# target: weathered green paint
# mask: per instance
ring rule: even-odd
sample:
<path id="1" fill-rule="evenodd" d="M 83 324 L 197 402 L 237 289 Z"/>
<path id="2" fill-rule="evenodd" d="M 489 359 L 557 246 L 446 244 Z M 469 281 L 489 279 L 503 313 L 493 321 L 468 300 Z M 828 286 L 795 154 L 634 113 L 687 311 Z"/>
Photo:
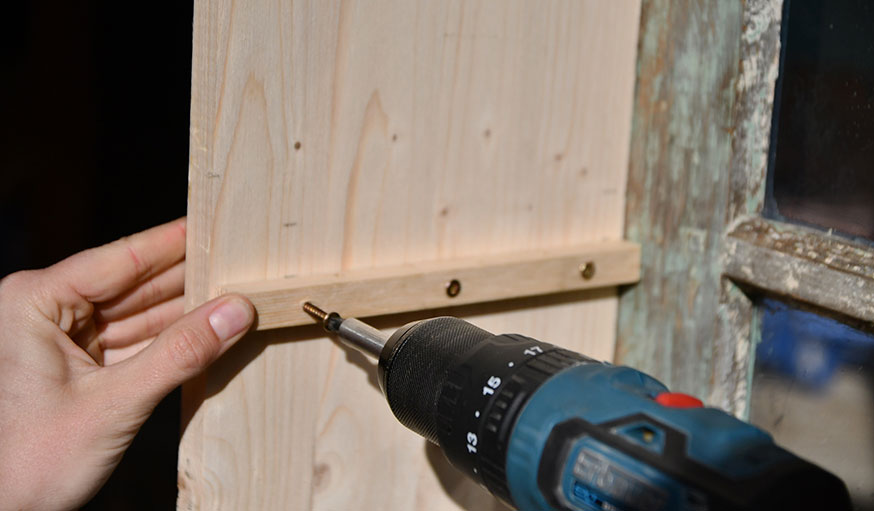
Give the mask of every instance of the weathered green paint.
<path id="1" fill-rule="evenodd" d="M 775 75 L 767 59 L 777 43 L 779 7 L 773 15 L 776 0 L 675 1 L 644 0 L 642 11 L 626 212 L 626 238 L 642 243 L 642 282 L 621 295 L 616 361 L 648 371 L 675 389 L 706 396 L 710 402 L 742 413 L 746 401 L 752 308 L 747 297 L 722 276 L 723 233 L 737 215 L 761 210 L 772 92 Z"/>
<path id="2" fill-rule="evenodd" d="M 710 2 L 650 0 L 643 1 L 626 213 L 626 237 L 642 244 L 642 282 L 621 295 L 617 351 L 617 361 L 645 370 L 677 390 L 701 394 L 708 386 L 715 333 L 715 316 L 719 298 L 721 237 L 728 206 L 728 172 L 731 156 L 732 103 L 737 79 L 743 6 L 737 1 Z"/>

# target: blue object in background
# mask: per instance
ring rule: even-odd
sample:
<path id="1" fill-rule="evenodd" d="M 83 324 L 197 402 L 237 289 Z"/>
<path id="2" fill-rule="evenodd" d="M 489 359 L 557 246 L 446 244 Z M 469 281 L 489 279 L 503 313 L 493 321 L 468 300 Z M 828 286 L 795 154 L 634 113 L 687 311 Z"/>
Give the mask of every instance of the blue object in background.
<path id="1" fill-rule="evenodd" d="M 826 385 L 837 370 L 844 366 L 863 366 L 874 358 L 874 335 L 862 332 L 835 320 L 797 309 L 775 300 L 765 299 L 762 303 L 762 339 L 756 350 L 756 363 L 759 368 L 780 374 L 813 388 L 819 389 Z"/>

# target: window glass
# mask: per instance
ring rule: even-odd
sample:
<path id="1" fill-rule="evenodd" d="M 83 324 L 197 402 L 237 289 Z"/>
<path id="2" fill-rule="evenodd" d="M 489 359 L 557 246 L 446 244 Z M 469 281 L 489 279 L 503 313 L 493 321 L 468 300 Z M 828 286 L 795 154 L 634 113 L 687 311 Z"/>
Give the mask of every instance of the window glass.
<path id="1" fill-rule="evenodd" d="M 765 300 L 761 303 L 762 317 L 762 339 L 757 348 L 751 397 L 750 422 L 772 433 L 777 443 L 833 472 L 844 480 L 850 491 L 856 509 L 874 509 L 874 363 L 874 336 L 817 314 L 796 309 L 774 300 Z"/>
<path id="2" fill-rule="evenodd" d="M 768 216 L 810 224 L 853 236 L 874 239 L 874 3 L 869 0 L 786 0 L 781 36 L 783 52 L 775 102 L 772 132 L 768 206 Z"/>

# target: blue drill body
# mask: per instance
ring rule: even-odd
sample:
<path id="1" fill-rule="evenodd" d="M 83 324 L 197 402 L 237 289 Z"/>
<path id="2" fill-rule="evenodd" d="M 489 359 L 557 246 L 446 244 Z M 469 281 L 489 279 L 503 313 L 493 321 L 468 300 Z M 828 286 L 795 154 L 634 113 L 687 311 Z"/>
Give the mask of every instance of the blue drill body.
<path id="1" fill-rule="evenodd" d="M 506 464 L 507 481 L 514 502 L 521 511 L 541 511 L 554 508 L 546 501 L 537 480 L 547 439 L 557 425 L 574 418 L 581 418 L 591 424 L 609 423 L 628 417 L 635 417 L 626 424 L 612 428 L 618 442 L 624 441 L 662 456 L 666 447 L 665 425 L 685 434 L 688 457 L 731 479 L 754 477 L 768 471 L 771 465 L 785 461 L 789 453 L 775 446 L 770 435 L 717 409 L 709 408 L 670 408 L 657 403 L 653 398 L 669 390 L 658 381 L 634 369 L 593 363 L 575 366 L 561 371 L 542 384 L 530 398 L 519 416 L 510 438 Z M 701 491 L 585 434 L 571 442 L 561 455 L 565 457 L 555 482 L 569 509 L 592 511 L 623 505 L 643 509 L 700 510 Z M 584 459 L 597 466 L 587 471 L 574 470 L 578 461 Z"/>

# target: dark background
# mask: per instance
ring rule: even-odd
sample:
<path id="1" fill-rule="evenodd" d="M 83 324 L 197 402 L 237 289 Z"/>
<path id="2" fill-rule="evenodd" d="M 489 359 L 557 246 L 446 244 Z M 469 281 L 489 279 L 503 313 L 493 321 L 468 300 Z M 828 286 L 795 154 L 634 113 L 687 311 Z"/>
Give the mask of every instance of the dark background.
<path id="1" fill-rule="evenodd" d="M 786 0 L 782 32 L 782 60 L 773 120 L 768 212 L 772 216 L 837 231 L 855 238 L 874 240 L 874 3 L 870 0 Z"/>
<path id="2" fill-rule="evenodd" d="M 0 19 L 2 66 L 0 73 L 0 240 L 0 277 L 17 270 L 44 267 L 74 253 L 186 214 L 192 2 L 36 1 L 7 3 Z M 105 487 L 85 509 L 175 509 L 180 396 L 178 389 L 160 404 Z"/>

